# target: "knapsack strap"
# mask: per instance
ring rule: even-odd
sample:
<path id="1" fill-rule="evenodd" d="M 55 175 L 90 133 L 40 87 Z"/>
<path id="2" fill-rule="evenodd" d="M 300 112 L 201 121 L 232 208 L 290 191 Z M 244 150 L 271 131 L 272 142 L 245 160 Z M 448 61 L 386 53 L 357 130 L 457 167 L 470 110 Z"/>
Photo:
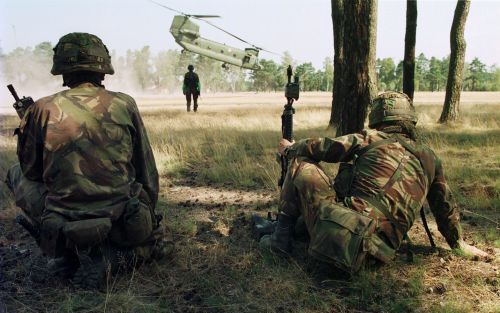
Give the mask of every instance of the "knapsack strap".
<path id="1" fill-rule="evenodd" d="M 389 138 L 374 142 L 358 150 L 356 154 L 356 159 L 360 157 L 368 151 L 380 146 L 397 142 L 406 149 L 404 155 L 395 171 L 384 187 L 382 188 L 381 192 L 374 197 L 367 198 L 361 197 L 363 199 L 375 208 L 379 210 L 391 223 L 396 231 L 397 229 L 404 237 L 405 233 L 400 224 L 396 219 L 389 211 L 383 201 L 386 191 L 394 185 L 397 181 L 401 179 L 401 173 L 408 160 L 408 152 L 415 156 L 419 161 L 424 171 L 427 172 L 423 162 L 422 161 L 422 156 L 416 147 L 408 143 L 398 135 L 394 135 Z M 423 223 L 432 246 L 435 247 L 432 236 L 428 230 L 428 227 L 423 207 L 420 212 Z"/>
<path id="2" fill-rule="evenodd" d="M 363 198 L 382 213 L 391 223 L 394 227 L 397 230 L 403 235 L 405 233 L 400 223 L 396 219 L 389 211 L 386 207 L 382 200 L 385 196 L 386 191 L 387 191 L 397 182 L 403 178 L 401 174 L 403 170 L 409 159 L 408 151 L 405 151 L 401 160 L 398 165 L 398 166 L 392 175 L 378 194 L 374 197 L 367 198 Z"/>
<path id="3" fill-rule="evenodd" d="M 380 146 L 389 144 L 394 143 L 398 141 L 396 138 L 392 137 L 385 139 L 374 142 L 373 142 L 362 148 L 357 151 L 356 155 L 357 155 L 358 158 L 370 150 Z"/>

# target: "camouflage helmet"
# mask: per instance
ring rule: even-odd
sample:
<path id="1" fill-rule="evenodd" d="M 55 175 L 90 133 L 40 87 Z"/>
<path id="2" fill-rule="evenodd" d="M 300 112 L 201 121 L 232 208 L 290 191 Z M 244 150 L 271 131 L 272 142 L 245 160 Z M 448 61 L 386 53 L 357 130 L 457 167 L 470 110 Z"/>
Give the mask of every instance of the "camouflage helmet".
<path id="1" fill-rule="evenodd" d="M 76 33 L 70 33 L 62 37 L 54 48 L 53 65 L 51 72 L 53 75 L 57 75 L 80 71 L 89 71 L 106 74 L 114 74 L 114 70 L 111 63 L 111 58 L 108 50 L 99 37 L 91 34 L 74 32 Z"/>
<path id="2" fill-rule="evenodd" d="M 194 66 L 190 64 L 189 66 L 188 64 L 188 69 L 189 71 L 193 71 L 194 70 Z"/>
<path id="3" fill-rule="evenodd" d="M 418 119 L 410 98 L 405 93 L 390 91 L 381 94 L 374 99 L 371 104 L 371 110 L 369 116 L 369 127 L 374 128 L 379 124 L 383 122 L 402 121 L 410 121 L 416 124 Z"/>

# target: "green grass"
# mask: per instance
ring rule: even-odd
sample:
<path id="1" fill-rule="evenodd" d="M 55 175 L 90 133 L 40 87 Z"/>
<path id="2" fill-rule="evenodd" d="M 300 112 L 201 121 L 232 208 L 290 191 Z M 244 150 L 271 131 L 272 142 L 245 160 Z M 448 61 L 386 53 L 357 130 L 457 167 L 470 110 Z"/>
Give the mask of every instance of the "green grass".
<path id="1" fill-rule="evenodd" d="M 282 258 L 258 251 L 256 242 L 249 235 L 249 212 L 257 210 L 257 203 L 228 203 L 218 207 L 195 205 L 186 207 L 173 200 L 174 196 L 162 190 L 158 210 L 164 213 L 167 224 L 172 228 L 177 248 L 175 258 L 160 264 L 152 263 L 133 272 L 115 277 L 104 292 L 74 291 L 61 281 L 50 279 L 42 283 L 32 283 L 30 276 L 33 270 L 29 265 L 30 260 L 22 260 L 5 276 L 15 289 L 9 289 L 0 284 L 0 297 L 13 311 L 24 312 L 383 312 L 499 312 L 497 285 L 490 280 L 498 263 L 477 262 L 449 252 L 417 253 L 413 262 L 406 262 L 403 254 L 395 263 L 381 267 L 369 267 L 351 279 L 309 258 L 301 247 L 289 258 Z M 161 176 L 161 186 L 188 185 L 193 182 L 217 193 L 244 191 L 257 194 L 262 192 L 278 194 L 276 184 L 281 169 L 274 156 L 279 138 L 281 106 L 264 107 L 251 111 L 246 105 L 225 110 L 209 110 L 190 115 L 173 110 L 143 113 Z M 434 123 L 440 112 L 438 105 L 417 107 L 424 122 L 420 126 L 423 141 L 431 146 L 443 160 L 448 180 L 463 217 L 466 236 L 484 249 L 499 248 L 500 140 L 500 105 L 462 107 L 462 125 L 441 126 Z M 300 106 L 295 116 L 296 138 L 333 135 L 327 128 L 330 107 Z M 15 210 L 10 192 L 0 183 L 0 247 L 18 244 L 24 248 L 27 242 L 17 239 L 18 234 L 10 221 Z M 17 124 L 16 117 L 1 119 L 0 154 L 0 180 L 8 167 L 15 162 L 15 139 L 6 135 Z M 263 215 L 268 209 L 276 210 L 276 201 L 260 208 Z M 427 245 L 426 239 L 417 238 L 416 244 Z M 336 166 L 327 166 L 327 171 L 333 175 Z M 442 284 L 447 287 L 443 293 L 436 292 Z"/>

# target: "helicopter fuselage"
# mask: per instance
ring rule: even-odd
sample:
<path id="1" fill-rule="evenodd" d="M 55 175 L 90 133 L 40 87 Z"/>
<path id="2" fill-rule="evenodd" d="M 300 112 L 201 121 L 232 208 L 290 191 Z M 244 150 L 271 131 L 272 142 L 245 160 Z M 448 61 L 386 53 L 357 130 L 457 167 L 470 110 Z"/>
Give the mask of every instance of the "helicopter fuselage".
<path id="1" fill-rule="evenodd" d="M 243 50 L 220 43 L 201 37 L 199 31 L 199 26 L 191 21 L 188 16 L 178 15 L 173 18 L 170 30 L 176 42 L 186 50 L 195 53 L 232 65 L 247 69 L 256 70 L 260 69 L 258 62 L 258 50 L 254 48 L 247 48 Z"/>

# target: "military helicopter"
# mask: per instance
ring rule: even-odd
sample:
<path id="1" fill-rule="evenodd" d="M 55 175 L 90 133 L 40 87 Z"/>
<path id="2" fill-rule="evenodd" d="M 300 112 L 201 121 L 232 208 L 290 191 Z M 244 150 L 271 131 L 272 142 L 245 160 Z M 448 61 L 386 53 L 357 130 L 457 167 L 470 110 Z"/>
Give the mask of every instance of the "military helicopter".
<path id="1" fill-rule="evenodd" d="M 258 62 L 258 56 L 260 51 L 264 49 L 258 47 L 227 31 L 208 21 L 204 18 L 216 18 L 221 16 L 215 15 L 197 15 L 187 14 L 171 8 L 157 2 L 150 0 L 151 2 L 180 14 L 174 16 L 170 29 L 170 32 L 173 36 L 176 42 L 185 50 L 223 62 L 222 67 L 226 69 L 228 64 L 230 64 L 244 69 L 257 70 L 261 68 Z M 251 46 L 243 50 L 238 48 L 233 47 L 204 38 L 200 36 L 199 26 L 191 20 L 191 18 L 200 20 Z"/>

